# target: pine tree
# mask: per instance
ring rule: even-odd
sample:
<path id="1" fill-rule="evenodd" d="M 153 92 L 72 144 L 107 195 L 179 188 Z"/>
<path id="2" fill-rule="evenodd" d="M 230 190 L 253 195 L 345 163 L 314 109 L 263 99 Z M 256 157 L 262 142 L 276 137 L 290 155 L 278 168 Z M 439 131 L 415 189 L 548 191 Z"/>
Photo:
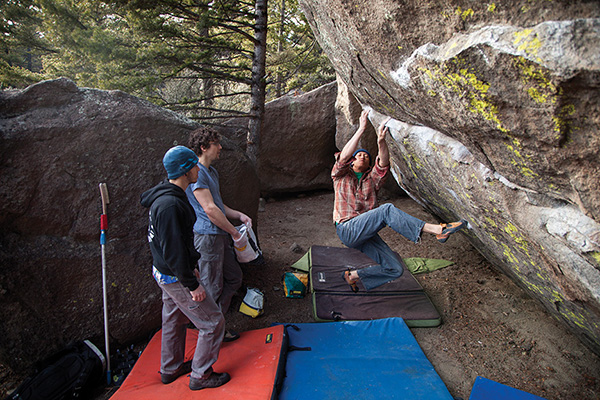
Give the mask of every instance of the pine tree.
<path id="1" fill-rule="evenodd" d="M 265 100 L 294 89 L 309 90 L 335 79 L 334 71 L 318 46 L 306 21 L 299 10 L 297 0 L 275 0 L 270 9 L 267 0 L 46 0 L 9 0 L 3 7 L 2 29 L 7 33 L 0 43 L 5 52 L 0 59 L 1 83 L 5 86 L 22 86 L 43 78 L 68 77 L 79 85 L 109 90 L 118 89 L 149 100 L 207 124 L 218 124 L 233 117 L 248 117 L 247 151 L 251 159 L 256 163 Z M 274 23 L 268 25 L 268 12 L 278 15 Z M 27 64 L 27 55 L 32 55 L 38 64 Z M 276 85 L 276 89 L 267 93 L 267 88 Z"/>
<path id="2" fill-rule="evenodd" d="M 271 2 L 270 13 L 273 17 L 269 30 L 269 37 L 266 66 L 267 70 L 267 99 L 272 99 L 292 91 L 296 92 L 308 91 L 335 80 L 335 72 L 330 62 L 319 46 L 304 16 L 299 8 L 298 0 L 275 0 Z"/>
<path id="3" fill-rule="evenodd" d="M 34 0 L 7 0 L 0 3 L 0 88 L 15 87 L 23 87 L 43 79 L 41 73 L 41 55 L 52 53 L 52 48 L 40 34 L 41 16 L 40 9 L 36 7 Z"/>

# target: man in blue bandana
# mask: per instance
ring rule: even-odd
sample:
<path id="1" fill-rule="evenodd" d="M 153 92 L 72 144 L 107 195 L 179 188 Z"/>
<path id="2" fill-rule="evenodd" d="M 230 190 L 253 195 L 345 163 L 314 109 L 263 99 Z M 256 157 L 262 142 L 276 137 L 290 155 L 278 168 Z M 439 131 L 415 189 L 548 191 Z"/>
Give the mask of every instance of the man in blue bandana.
<path id="1" fill-rule="evenodd" d="M 176 146 L 167 151 L 162 161 L 169 178 L 141 195 L 141 204 L 149 210 L 148 238 L 153 259 L 153 275 L 163 293 L 161 365 L 160 369 L 161 381 L 165 384 L 170 384 L 183 375 L 190 373 L 189 389 L 195 390 L 221 386 L 230 380 L 229 374 L 213 372 L 212 365 L 216 362 L 222 341 L 225 327 L 224 318 L 220 308 L 200 283 L 197 262 L 200 256 L 194 247 L 193 225 L 196 219 L 194 211 L 187 198 L 185 191 L 189 185 L 197 181 L 199 168 L 197 155 L 191 150 L 183 146 Z M 200 331 L 192 361 L 184 362 L 187 326 L 190 321 Z"/>

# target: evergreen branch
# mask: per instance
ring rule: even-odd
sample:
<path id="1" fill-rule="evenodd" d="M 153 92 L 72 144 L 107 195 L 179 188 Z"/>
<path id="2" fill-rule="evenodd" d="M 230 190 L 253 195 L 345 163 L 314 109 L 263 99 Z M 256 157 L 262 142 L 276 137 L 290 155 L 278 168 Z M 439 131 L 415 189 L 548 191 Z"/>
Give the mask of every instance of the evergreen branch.
<path id="1" fill-rule="evenodd" d="M 244 114 L 232 115 L 208 116 L 204 117 L 197 116 L 187 117 L 191 119 L 199 121 L 202 120 L 207 120 L 226 119 L 237 118 L 245 116 L 251 117 L 249 113 L 242 113 Z M 248 127 L 243 127 L 246 128 Z"/>
<path id="2" fill-rule="evenodd" d="M 236 110 L 230 109 L 222 109 L 210 107 L 198 107 L 193 110 L 198 110 L 214 112 L 223 113 L 229 113 L 233 115 L 238 116 L 248 115 L 248 113 L 243 111 Z M 165 105 L 170 107 L 170 109 L 175 110 L 189 110 L 189 107 L 184 107 L 179 103 L 173 103 Z"/>
<path id="3" fill-rule="evenodd" d="M 237 92 L 226 94 L 215 95 L 207 97 L 197 98 L 184 101 L 170 102 L 164 101 L 166 105 L 186 105 L 195 104 L 219 98 L 234 97 L 240 95 L 251 95 L 251 92 L 241 91 L 242 92 Z"/>

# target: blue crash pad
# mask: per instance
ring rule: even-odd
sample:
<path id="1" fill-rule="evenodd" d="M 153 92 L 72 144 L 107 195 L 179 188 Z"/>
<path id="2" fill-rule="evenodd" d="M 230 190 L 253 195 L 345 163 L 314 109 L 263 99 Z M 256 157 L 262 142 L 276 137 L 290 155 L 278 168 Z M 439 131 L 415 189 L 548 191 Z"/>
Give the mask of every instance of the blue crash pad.
<path id="1" fill-rule="evenodd" d="M 545 400 L 544 398 L 516 389 L 488 379 L 478 376 L 475 381 L 470 395 L 469 400 Z"/>
<path id="2" fill-rule="evenodd" d="M 402 318 L 385 318 L 380 320 L 292 324 L 286 325 L 290 348 L 287 355 L 286 372 L 279 398 L 281 400 L 312 399 L 418 399 L 453 400 L 446 387 L 423 352 Z"/>

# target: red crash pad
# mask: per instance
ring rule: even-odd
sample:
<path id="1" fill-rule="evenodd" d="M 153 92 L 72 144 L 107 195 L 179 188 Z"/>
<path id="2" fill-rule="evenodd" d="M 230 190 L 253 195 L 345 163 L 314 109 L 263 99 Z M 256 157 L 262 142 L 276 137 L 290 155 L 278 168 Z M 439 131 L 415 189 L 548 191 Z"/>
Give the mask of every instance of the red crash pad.
<path id="1" fill-rule="evenodd" d="M 161 332 L 156 333 L 117 392 L 112 396 L 111 400 L 155 400 L 216 399 L 222 400 L 231 399 L 260 400 L 277 398 L 276 385 L 278 381 L 278 369 L 284 347 L 284 326 L 275 326 L 269 328 L 243 332 L 238 340 L 222 344 L 218 360 L 213 366 L 215 372 L 228 372 L 231 376 L 231 380 L 221 387 L 194 391 L 189 390 L 189 376 L 182 376 L 172 383 L 167 385 L 162 384 L 159 371 L 160 367 Z M 186 361 L 192 358 L 196 344 L 198 331 L 188 328 L 186 342 Z M 285 360 L 281 361 L 283 369 Z"/>

